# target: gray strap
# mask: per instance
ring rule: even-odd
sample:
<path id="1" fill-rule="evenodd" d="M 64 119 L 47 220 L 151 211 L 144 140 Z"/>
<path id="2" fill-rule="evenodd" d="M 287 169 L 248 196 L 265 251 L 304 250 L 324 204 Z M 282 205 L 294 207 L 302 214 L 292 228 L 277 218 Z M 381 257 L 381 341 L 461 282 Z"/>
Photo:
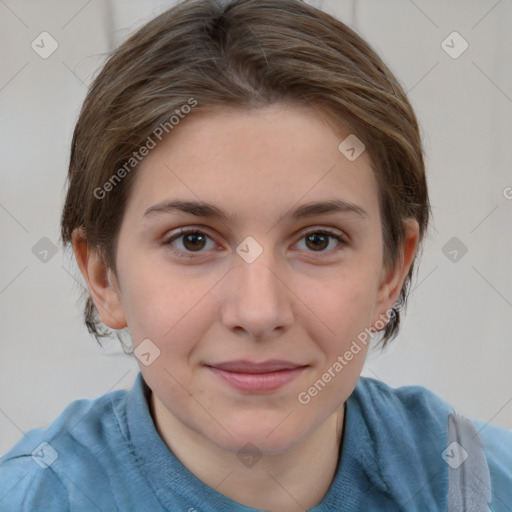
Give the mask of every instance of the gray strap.
<path id="1" fill-rule="evenodd" d="M 452 413 L 448 419 L 448 446 L 442 455 L 449 467 L 447 512 L 489 512 L 489 506 L 491 499 L 491 481 L 482 441 L 474 424 L 468 419 L 458 413 Z"/>

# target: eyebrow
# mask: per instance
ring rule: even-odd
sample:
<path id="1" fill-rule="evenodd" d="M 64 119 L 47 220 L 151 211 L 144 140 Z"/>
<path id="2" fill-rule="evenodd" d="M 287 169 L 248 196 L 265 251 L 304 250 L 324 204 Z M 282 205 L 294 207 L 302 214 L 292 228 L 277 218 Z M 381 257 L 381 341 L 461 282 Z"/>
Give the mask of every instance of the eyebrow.
<path id="1" fill-rule="evenodd" d="M 200 201 L 169 200 L 154 205 L 146 209 L 143 216 L 152 216 L 157 214 L 182 212 L 200 217 L 218 219 L 225 222 L 229 221 L 229 216 L 217 206 Z M 368 213 L 361 207 L 353 203 L 337 199 L 308 203 L 300 206 L 284 216 L 297 220 L 314 216 L 319 215 L 339 213 L 353 213 L 362 218 L 369 218 Z"/>

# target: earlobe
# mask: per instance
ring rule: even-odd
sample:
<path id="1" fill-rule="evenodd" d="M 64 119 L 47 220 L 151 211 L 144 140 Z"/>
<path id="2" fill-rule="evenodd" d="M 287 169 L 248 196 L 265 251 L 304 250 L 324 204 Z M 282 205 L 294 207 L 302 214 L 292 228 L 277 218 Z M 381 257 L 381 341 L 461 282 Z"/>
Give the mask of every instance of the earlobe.
<path id="1" fill-rule="evenodd" d="M 374 312 L 374 318 L 372 318 L 372 325 L 376 325 L 378 321 L 382 325 L 382 319 L 387 318 L 398 298 L 404 282 L 416 255 L 419 239 L 419 226 L 416 220 L 411 219 L 405 222 L 404 227 L 405 234 L 400 261 L 399 260 L 393 269 L 383 269 L 381 276 L 381 280 L 377 294 Z M 383 328 L 375 328 L 376 332 Z"/>
<path id="2" fill-rule="evenodd" d="M 109 327 L 117 330 L 122 329 L 127 326 L 126 320 L 121 300 L 119 288 L 111 270 L 106 267 L 104 262 L 96 250 L 92 250 L 88 247 L 85 233 L 81 228 L 77 228 L 73 231 L 72 238 L 73 249 L 77 263 L 84 278 L 92 298 L 97 309 L 102 322 Z"/>

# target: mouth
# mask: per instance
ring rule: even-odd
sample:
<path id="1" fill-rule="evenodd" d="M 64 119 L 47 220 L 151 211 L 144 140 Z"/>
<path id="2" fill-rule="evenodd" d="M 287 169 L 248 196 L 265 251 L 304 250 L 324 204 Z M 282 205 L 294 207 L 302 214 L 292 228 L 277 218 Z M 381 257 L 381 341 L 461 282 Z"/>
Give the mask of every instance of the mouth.
<path id="1" fill-rule="evenodd" d="M 273 391 L 279 389 L 299 376 L 309 365 L 304 365 L 282 360 L 273 360 L 259 363 L 241 360 L 210 364 L 205 365 L 210 371 L 229 385 L 241 391 L 256 393 Z"/>

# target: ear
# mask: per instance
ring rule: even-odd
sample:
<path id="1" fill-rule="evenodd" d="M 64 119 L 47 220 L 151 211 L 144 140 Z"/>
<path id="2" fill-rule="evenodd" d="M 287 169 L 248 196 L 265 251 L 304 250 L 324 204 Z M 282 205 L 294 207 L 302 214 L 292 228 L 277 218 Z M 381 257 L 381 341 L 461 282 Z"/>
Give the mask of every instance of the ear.
<path id="1" fill-rule="evenodd" d="M 105 263 L 96 250 L 91 250 L 88 246 L 86 236 L 84 232 L 81 228 L 76 228 L 72 234 L 72 241 L 73 249 L 77 263 L 85 280 L 92 298 L 97 309 L 102 322 L 109 327 L 113 329 L 121 329 L 127 326 L 126 320 L 121 300 L 118 284 L 112 271 L 106 268 Z"/>
<path id="2" fill-rule="evenodd" d="M 377 325 L 387 323 L 387 317 L 391 309 L 398 299 L 403 284 L 416 255 L 419 238 L 419 226 L 417 221 L 413 219 L 409 219 L 404 225 L 405 236 L 400 259 L 397 263 L 394 268 L 382 270 L 372 320 L 372 326 L 375 326 L 374 331 L 377 332 L 384 329 L 382 327 L 378 328 Z"/>

